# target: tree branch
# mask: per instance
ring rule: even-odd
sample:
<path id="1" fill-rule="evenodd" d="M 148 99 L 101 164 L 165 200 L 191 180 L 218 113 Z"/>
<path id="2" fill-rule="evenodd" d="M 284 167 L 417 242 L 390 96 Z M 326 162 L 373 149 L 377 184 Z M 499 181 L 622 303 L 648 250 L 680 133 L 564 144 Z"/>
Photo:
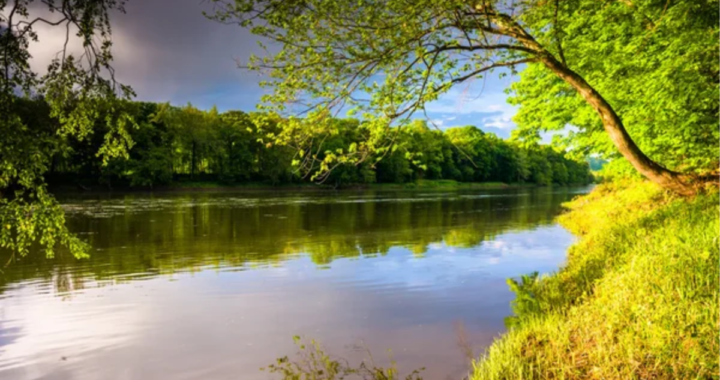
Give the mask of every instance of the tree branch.
<path id="1" fill-rule="evenodd" d="M 559 56 L 563 65 L 563 66 L 567 67 L 567 63 L 564 55 L 561 41 L 559 33 L 558 19 L 559 5 L 559 0 L 555 0 L 554 21 L 553 29 L 555 41 L 557 45 L 558 51 Z"/>
<path id="2" fill-rule="evenodd" d="M 525 46 L 518 45 L 506 44 L 494 44 L 492 45 L 475 45 L 471 46 L 465 45 L 441 45 L 443 46 L 431 45 L 432 46 L 438 46 L 435 50 L 430 51 L 430 53 L 455 50 L 466 51 L 491 50 L 513 50 L 522 51 L 527 53 L 534 54 L 538 52 Z"/>
<path id="3" fill-rule="evenodd" d="M 535 62 L 539 59 L 535 58 L 529 58 L 525 59 L 498 63 L 494 63 L 491 65 L 483 67 L 477 70 L 471 72 L 464 76 L 455 78 L 451 80 L 450 84 L 460 83 L 476 75 L 489 70 L 500 67 L 507 67 L 514 66 L 520 64 L 532 62 Z"/>

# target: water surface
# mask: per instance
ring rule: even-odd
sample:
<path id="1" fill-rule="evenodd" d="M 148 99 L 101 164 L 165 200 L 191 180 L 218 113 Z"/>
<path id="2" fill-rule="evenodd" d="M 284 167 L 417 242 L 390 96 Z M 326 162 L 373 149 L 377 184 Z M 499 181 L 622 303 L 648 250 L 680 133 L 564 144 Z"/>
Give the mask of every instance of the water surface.
<path id="1" fill-rule="evenodd" d="M 378 362 L 386 364 L 388 348 L 402 371 L 426 366 L 425 379 L 459 379 L 467 373 L 468 362 L 459 346 L 458 328 L 478 353 L 504 330 L 503 318 L 510 314 L 511 295 L 505 279 L 534 271 L 551 272 L 561 266 L 573 237 L 554 222 L 562 204 L 588 188 L 548 188 L 481 191 L 413 192 L 381 191 L 303 193 L 234 193 L 134 194 L 62 198 L 70 228 L 91 244 L 90 259 L 78 260 L 61 251 L 51 260 L 36 252 L 9 265 L 0 276 L 0 379 L 268 379 L 269 375 L 258 370 L 281 356 L 294 353 L 293 334 L 319 339 L 333 354 L 359 361 L 368 348 Z M 4 264 L 10 255 L 0 252 Z"/>

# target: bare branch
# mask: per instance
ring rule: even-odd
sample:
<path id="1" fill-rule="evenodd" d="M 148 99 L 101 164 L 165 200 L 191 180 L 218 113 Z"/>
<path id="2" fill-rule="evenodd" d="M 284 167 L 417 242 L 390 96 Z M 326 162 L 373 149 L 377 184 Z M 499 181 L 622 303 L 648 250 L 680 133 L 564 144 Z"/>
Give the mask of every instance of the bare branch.
<path id="1" fill-rule="evenodd" d="M 521 51 L 532 54 L 536 54 L 538 52 L 525 46 L 518 45 L 506 44 L 495 44 L 491 45 L 449 45 L 437 46 L 436 50 L 430 52 L 454 51 L 452 50 L 467 51 L 490 50 L 514 50 Z"/>
<path id="2" fill-rule="evenodd" d="M 510 67 L 525 63 L 535 62 L 539 60 L 536 58 L 526 58 L 528 59 L 523 59 L 512 61 L 496 63 L 489 65 L 473 71 L 463 76 L 452 79 L 450 83 L 452 84 L 464 82 L 466 80 L 476 75 L 489 70 L 500 67 Z"/>

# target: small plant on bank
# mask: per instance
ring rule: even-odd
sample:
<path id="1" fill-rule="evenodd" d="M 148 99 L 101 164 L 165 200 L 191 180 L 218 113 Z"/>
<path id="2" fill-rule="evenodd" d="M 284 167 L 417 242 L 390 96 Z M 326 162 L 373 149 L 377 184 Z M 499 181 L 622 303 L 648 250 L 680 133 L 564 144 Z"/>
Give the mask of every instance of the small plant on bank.
<path id="1" fill-rule="evenodd" d="M 293 339 L 299 350 L 296 358 L 291 360 L 287 355 L 279 358 L 274 363 L 260 369 L 273 374 L 279 374 L 283 380 L 341 380 L 345 379 L 372 380 L 422 380 L 420 373 L 424 368 L 414 370 L 403 378 L 399 373 L 393 360 L 388 368 L 376 366 L 370 353 L 368 351 L 368 359 L 355 366 L 351 365 L 346 359 L 333 357 L 328 354 L 317 341 L 311 339 L 309 344 L 304 343 L 302 338 L 294 335 Z"/>

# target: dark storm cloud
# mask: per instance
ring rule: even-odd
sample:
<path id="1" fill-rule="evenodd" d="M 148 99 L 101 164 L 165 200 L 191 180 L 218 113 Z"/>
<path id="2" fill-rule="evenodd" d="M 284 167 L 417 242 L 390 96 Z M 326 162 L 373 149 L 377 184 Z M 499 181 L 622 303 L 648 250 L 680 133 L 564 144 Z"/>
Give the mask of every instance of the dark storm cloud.
<path id="1" fill-rule="evenodd" d="M 176 104 L 183 104 L 190 101 L 204 109 L 216 103 L 222 109 L 235 108 L 252 110 L 262 91 L 257 85 L 258 75 L 237 68 L 236 59 L 246 60 L 252 52 L 260 52 L 255 39 L 247 30 L 235 25 L 223 25 L 203 17 L 202 11 L 212 11 L 212 5 L 208 1 L 192 0 L 129 0 L 126 5 L 126 14 L 115 14 L 113 18 L 113 33 L 115 65 L 119 77 L 135 89 L 139 100 L 170 101 Z"/>
<path id="2" fill-rule="evenodd" d="M 263 91 L 258 86 L 259 77 L 257 73 L 239 69 L 235 59 L 246 60 L 252 52 L 261 53 L 256 37 L 237 25 L 224 25 L 205 18 L 201 12 L 213 10 L 211 2 L 203 0 L 129 0 L 126 6 L 127 13 L 114 18 L 114 36 L 116 65 L 121 77 L 136 89 L 139 100 L 170 101 L 175 104 L 183 104 L 189 101 L 203 109 L 216 105 L 222 110 L 231 109 L 253 110 Z M 506 138 L 514 125 L 509 118 L 515 111 L 505 103 L 505 96 L 501 91 L 510 81 L 490 77 L 467 88 L 455 89 L 427 108 L 432 119 L 445 118 L 444 126 L 473 124 Z M 457 121 L 446 120 L 449 115 L 457 116 Z"/>
<path id="3" fill-rule="evenodd" d="M 207 0 L 127 0 L 125 14 L 116 13 L 112 15 L 114 65 L 119 79 L 135 89 L 139 100 L 163 102 L 168 101 L 176 105 L 190 103 L 205 110 L 216 104 L 221 111 L 230 109 L 253 110 L 265 90 L 258 87 L 260 77 L 257 73 L 239 69 L 236 60 L 246 61 L 251 53 L 262 54 L 262 50 L 256 45 L 257 38 L 237 25 L 225 25 L 210 20 L 203 16 L 203 11 L 212 12 L 212 3 Z M 474 125 L 503 137 L 508 137 L 515 126 L 511 119 L 516 110 L 505 102 L 506 96 L 502 91 L 515 77 L 500 79 L 495 75 L 481 80 L 469 81 L 466 85 L 452 89 L 438 100 L 427 106 L 428 116 L 443 129 L 455 126 Z M 46 65 L 63 45 L 65 34 L 49 27 L 40 32 L 40 42 L 31 48 L 37 70 Z"/>

